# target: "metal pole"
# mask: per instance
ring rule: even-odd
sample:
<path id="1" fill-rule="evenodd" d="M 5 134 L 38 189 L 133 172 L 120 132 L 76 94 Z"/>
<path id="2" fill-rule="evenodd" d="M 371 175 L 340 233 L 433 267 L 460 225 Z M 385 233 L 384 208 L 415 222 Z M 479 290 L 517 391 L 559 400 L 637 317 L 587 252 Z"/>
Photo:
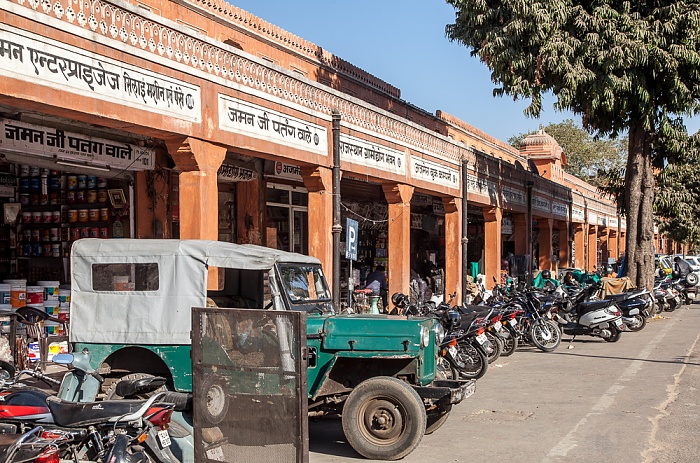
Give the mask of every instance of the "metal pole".
<path id="1" fill-rule="evenodd" d="M 338 110 L 334 109 L 332 113 L 333 160 L 333 165 L 332 172 L 333 176 L 332 181 L 333 205 L 333 223 L 332 227 L 333 247 L 332 251 L 333 257 L 332 298 L 336 308 L 340 309 L 340 235 L 342 231 L 342 227 L 340 223 L 340 207 L 341 203 L 340 192 L 340 126 L 341 116 Z"/>
<path id="2" fill-rule="evenodd" d="M 532 273 L 533 251 L 533 231 L 532 222 L 533 218 L 532 207 L 532 190 L 534 185 L 534 181 L 528 180 L 526 184 L 527 188 L 527 218 L 528 226 L 527 224 L 528 234 L 528 251 L 529 259 L 528 257 L 527 280 L 528 286 L 532 286 L 533 277 Z"/>
<path id="3" fill-rule="evenodd" d="M 468 261 L 468 200 L 467 196 L 468 186 L 467 176 L 468 170 L 466 159 L 462 159 L 461 171 L 462 181 L 462 236 L 461 240 L 462 244 L 462 271 L 461 286 L 462 302 L 464 302 L 466 297 L 467 289 Z"/>

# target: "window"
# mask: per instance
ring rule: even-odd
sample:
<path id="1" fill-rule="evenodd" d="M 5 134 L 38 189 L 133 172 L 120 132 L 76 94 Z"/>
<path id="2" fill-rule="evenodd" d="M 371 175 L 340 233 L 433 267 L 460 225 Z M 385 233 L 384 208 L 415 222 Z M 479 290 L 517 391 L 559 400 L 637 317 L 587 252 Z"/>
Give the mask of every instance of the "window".
<path id="1" fill-rule="evenodd" d="M 92 264 L 92 287 L 93 291 L 157 291 L 159 288 L 159 272 L 157 263 L 116 263 L 112 264 Z"/>
<path id="2" fill-rule="evenodd" d="M 326 300 L 330 300 L 331 296 L 330 291 L 325 281 L 322 270 L 320 266 L 281 265 L 280 268 L 281 277 L 284 288 L 292 302 L 304 302 Z"/>

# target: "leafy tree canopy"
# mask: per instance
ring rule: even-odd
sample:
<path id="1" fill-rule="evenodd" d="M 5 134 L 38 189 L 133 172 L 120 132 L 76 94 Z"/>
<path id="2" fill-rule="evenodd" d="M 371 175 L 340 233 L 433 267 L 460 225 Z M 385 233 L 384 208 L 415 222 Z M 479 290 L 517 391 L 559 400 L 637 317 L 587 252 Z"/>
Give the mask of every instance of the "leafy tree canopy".
<path id="1" fill-rule="evenodd" d="M 653 206 L 655 190 L 655 170 L 669 161 L 663 157 L 679 155 L 684 142 L 681 117 L 700 112 L 700 0 L 642 0 L 636 1 L 604 0 L 543 0 L 521 1 L 495 0 L 446 0 L 456 11 L 455 23 L 446 26 L 447 37 L 464 45 L 490 68 L 496 97 L 505 94 L 531 100 L 525 114 L 537 116 L 542 112 L 542 94 L 551 91 L 557 99 L 555 108 L 581 114 L 584 128 L 600 136 L 615 136 L 627 130 L 629 144 L 624 195 L 627 223 L 626 247 L 628 275 L 637 286 L 651 287 L 653 280 Z"/>
<path id="2" fill-rule="evenodd" d="M 598 185 L 598 174 L 613 169 L 617 170 L 622 169 L 626 160 L 627 151 L 626 140 L 604 139 L 596 139 L 584 129 L 576 125 L 571 118 L 559 123 L 551 123 L 544 127 L 545 132 L 552 136 L 559 144 L 565 152 L 566 162 L 565 171 L 594 185 Z M 512 137 L 508 140 L 511 145 L 516 146 L 530 133 L 522 133 Z"/>
<path id="3" fill-rule="evenodd" d="M 447 37 L 464 45 L 492 70 L 492 81 L 499 86 L 494 89 L 495 96 L 507 95 L 531 99 L 525 114 L 537 116 L 541 113 L 542 94 L 551 91 L 557 98 L 555 108 L 572 111 L 583 116 L 584 127 L 605 134 L 616 135 L 629 127 L 631 122 L 639 121 L 646 130 L 654 130 L 668 123 L 670 115 L 695 113 L 700 107 L 700 6 L 697 1 L 584 1 L 562 0 L 519 1 L 497 0 L 447 0 L 456 10 L 455 23 L 446 27 Z"/>

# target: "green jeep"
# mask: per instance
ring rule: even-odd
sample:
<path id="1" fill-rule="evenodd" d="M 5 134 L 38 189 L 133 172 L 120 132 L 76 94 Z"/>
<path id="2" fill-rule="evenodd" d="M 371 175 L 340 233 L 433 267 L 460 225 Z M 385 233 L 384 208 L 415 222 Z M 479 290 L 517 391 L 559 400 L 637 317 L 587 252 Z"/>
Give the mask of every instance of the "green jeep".
<path id="1" fill-rule="evenodd" d="M 99 394 L 113 398 L 115 382 L 126 376 L 154 375 L 167 377 L 170 389 L 183 392 L 192 392 L 191 325 L 192 307 L 204 307 L 213 303 L 219 307 L 301 311 L 306 313 L 308 410 L 310 416 L 340 414 L 346 439 L 359 454 L 371 459 L 396 459 L 404 457 L 418 445 L 424 434 L 433 432 L 445 422 L 452 406 L 474 393 L 474 381 L 457 381 L 436 377 L 441 329 L 439 323 L 432 318 L 336 313 L 319 259 L 263 247 L 201 240 L 114 240 L 84 239 L 73 243 L 71 263 L 71 340 L 76 351 L 89 350 L 93 367 L 106 379 Z M 218 290 L 206 290 L 210 269 L 212 276 Z M 212 414 L 221 409 L 220 404 L 212 403 Z M 87 393 L 82 400 L 95 399 Z"/>

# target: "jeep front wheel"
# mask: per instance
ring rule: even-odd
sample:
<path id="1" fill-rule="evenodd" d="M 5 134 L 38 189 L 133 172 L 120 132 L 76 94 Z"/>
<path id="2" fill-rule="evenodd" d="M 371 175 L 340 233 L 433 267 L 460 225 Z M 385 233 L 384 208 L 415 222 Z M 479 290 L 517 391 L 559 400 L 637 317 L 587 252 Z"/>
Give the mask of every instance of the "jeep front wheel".
<path id="1" fill-rule="evenodd" d="M 409 454 L 420 442 L 426 430 L 426 412 L 422 401 L 417 392 L 404 382 L 392 377 L 375 377 L 360 383 L 347 398 L 342 411 L 342 425 L 347 440 L 358 453 L 367 458 L 381 460 L 397 460 Z"/>

